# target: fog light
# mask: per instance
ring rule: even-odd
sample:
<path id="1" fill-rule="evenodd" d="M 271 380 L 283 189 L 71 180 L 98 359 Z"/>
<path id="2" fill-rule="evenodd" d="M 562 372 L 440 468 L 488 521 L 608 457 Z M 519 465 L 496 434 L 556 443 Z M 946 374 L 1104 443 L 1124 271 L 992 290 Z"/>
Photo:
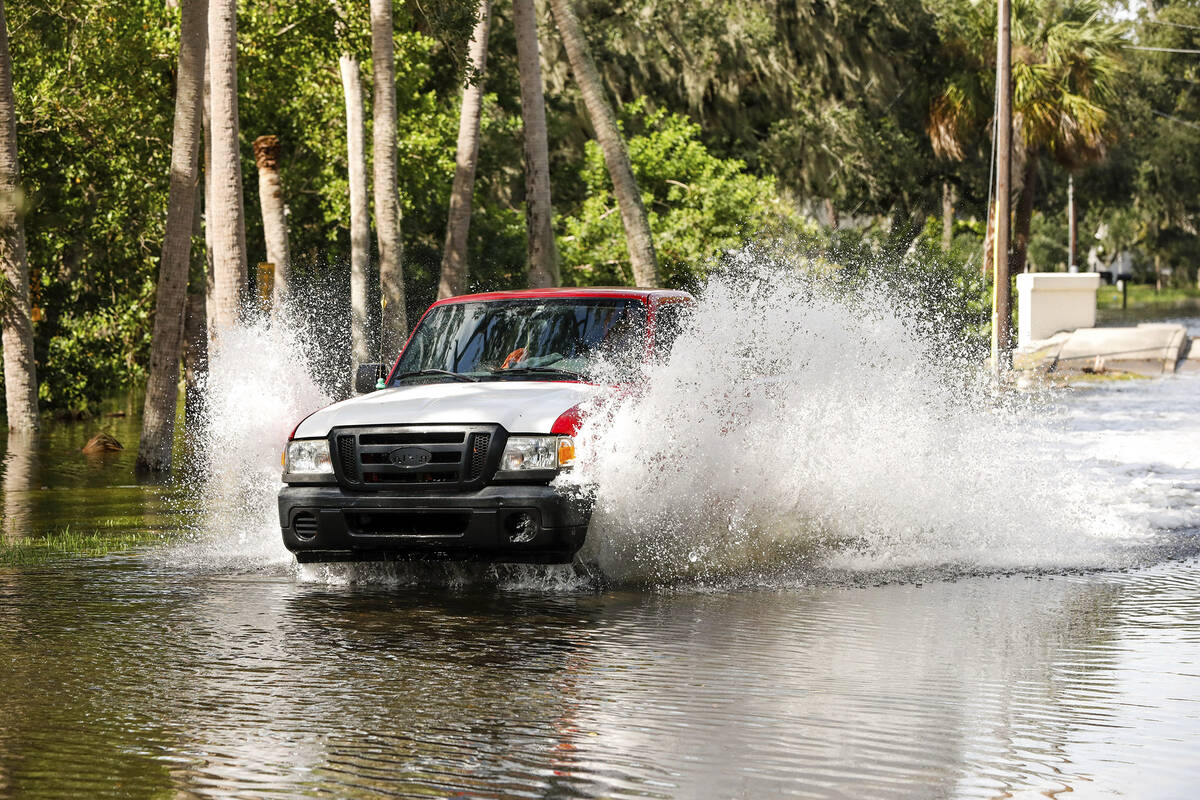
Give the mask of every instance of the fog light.
<path id="1" fill-rule="evenodd" d="M 504 524 L 505 529 L 509 542 L 517 544 L 532 542 L 537 535 L 537 525 L 533 516 L 525 512 L 518 512 L 507 517 Z"/>

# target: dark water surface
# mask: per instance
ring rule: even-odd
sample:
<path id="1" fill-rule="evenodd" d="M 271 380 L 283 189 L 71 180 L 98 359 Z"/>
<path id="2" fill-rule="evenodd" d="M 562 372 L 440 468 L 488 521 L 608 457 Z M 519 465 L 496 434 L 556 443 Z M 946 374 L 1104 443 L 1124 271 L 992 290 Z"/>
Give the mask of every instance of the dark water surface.
<path id="1" fill-rule="evenodd" d="M 1047 794 L 1069 788 L 1084 796 L 1193 797 L 1200 774 L 1200 564 L 1190 560 L 1127 573 L 1035 578 L 978 578 L 933 584 L 711 593 L 562 593 L 483 588 L 445 590 L 309 585 L 288 575 L 213 575 L 151 563 L 142 557 L 113 557 L 0 572 L 0 794 L 25 797 L 108 795 L 236 796 L 743 797 L 999 797 L 1024 789 Z"/>
<path id="2" fill-rule="evenodd" d="M 318 580 L 286 564 L 207 559 L 176 534 L 159 546 L 103 556 L 0 563 L 0 797 L 669 797 L 673 798 L 852 797 L 983 798 L 1048 796 L 1190 798 L 1200 793 L 1200 565 L 1193 543 L 1137 569 L 1050 574 L 1013 574 L 876 585 L 814 585 L 802 576 L 764 588 L 595 589 L 552 570 L 479 578 L 479 573 L 403 572 L 400 580 Z M 1087 447 L 1071 457 L 1130 493 L 1113 502 L 1161 516 L 1164 528 L 1195 518 L 1200 489 L 1200 381 L 1158 381 L 1104 387 L 1072 400 Z M 8 451 L 4 484 L 4 535 L 9 542 L 73 527 L 169 532 L 189 523 L 177 489 L 138 485 L 131 476 L 131 451 L 89 461 L 77 452 L 96 424 L 53 426 L 35 449 Z M 106 422 L 129 447 L 137 440 L 135 420 Z M 1195 541 L 1193 528 L 1172 533 L 1178 541 Z"/>

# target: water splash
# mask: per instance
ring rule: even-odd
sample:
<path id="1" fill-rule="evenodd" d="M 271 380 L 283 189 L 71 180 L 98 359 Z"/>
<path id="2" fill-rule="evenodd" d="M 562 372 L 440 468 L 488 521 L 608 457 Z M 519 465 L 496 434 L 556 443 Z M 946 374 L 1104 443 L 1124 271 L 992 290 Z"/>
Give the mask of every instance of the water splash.
<path id="1" fill-rule="evenodd" d="M 200 510 L 195 535 L 176 555 L 216 568 L 252 568 L 291 563 L 293 559 L 281 542 L 275 497 L 281 485 L 281 452 L 290 432 L 304 416 L 332 402 L 331 393 L 343 371 L 338 340 L 315 335 L 291 313 L 282 312 L 272 317 L 252 313 L 222 335 L 210 352 L 208 371 L 203 379 L 201 421 L 189 444 L 189 460 L 184 469 Z"/>
<path id="2" fill-rule="evenodd" d="M 603 582 L 733 584 L 876 578 L 907 580 L 974 572 L 1123 566 L 1148 557 L 1166 529 L 1200 528 L 1198 466 L 1183 456 L 1173 483 L 1156 480 L 1154 463 L 1126 463 L 1105 444 L 1112 437 L 1080 429 L 1076 418 L 1043 396 L 998 394 L 978 365 L 946 358 L 945 337 L 930 338 L 927 318 L 918 325 L 883 290 L 841 294 L 830 281 L 747 252 L 730 269 L 707 282 L 668 362 L 651 366 L 639 391 L 619 393 L 593 415 L 580 434 L 581 463 L 563 485 L 596 489 L 596 514 L 577 568 L 434 565 L 330 565 L 296 570 L 301 579 L 337 584 L 482 586 L 568 592 Z M 294 564 L 281 542 L 276 514 L 280 448 L 294 424 L 344 389 L 346 343 L 314 329 L 323 319 L 310 313 L 251 320 L 227 333 L 213 354 L 205 389 L 207 404 L 193 474 L 204 514 L 187 554 L 211 567 L 240 569 Z M 1200 425 L 1185 431 L 1182 453 L 1200 452 Z M 1125 432 L 1136 439 L 1142 423 L 1134 421 Z"/>
<path id="3" fill-rule="evenodd" d="M 1125 547 L 1151 535 L 1150 525 L 1095 501 L 1097 486 L 1087 470 L 1067 469 L 1047 440 L 1065 443 L 1042 397 L 996 395 L 980 369 L 947 361 L 895 310 L 887 292 L 860 291 L 851 298 L 837 295 L 829 282 L 746 255 L 736 269 L 709 281 L 667 364 L 652 366 L 643 388 L 599 409 L 580 433 L 582 461 L 571 481 L 597 487 L 596 510 L 584 555 L 612 579 L 641 581 L 782 580 L 840 573 L 1093 567 L 1126 563 Z"/>

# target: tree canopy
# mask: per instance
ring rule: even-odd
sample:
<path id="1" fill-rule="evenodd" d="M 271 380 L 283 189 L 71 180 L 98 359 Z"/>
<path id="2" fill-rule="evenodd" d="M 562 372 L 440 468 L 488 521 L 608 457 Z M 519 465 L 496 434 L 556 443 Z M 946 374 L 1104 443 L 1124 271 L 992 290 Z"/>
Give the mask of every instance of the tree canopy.
<path id="1" fill-rule="evenodd" d="M 575 6 L 607 91 L 615 101 L 667 284 L 687 285 L 724 254 L 762 237 L 779 237 L 854 263 L 882 253 L 940 252 L 926 261 L 962 286 L 980 261 L 991 145 L 995 4 L 984 0 L 576 0 Z M 148 357 L 157 269 L 164 228 L 180 21 L 177 5 L 147 0 L 64 0 L 56 4 L 20 3 L 8 8 L 41 400 L 49 407 L 81 409 L 142 379 Z M 1198 257 L 1200 99 L 1195 91 L 1200 47 L 1200 2 L 1151 2 L 1123 22 L 1098 0 L 1016 0 L 1014 7 L 1014 100 L 1021 141 L 1040 164 L 1039 190 L 1031 205 L 1029 260 L 1038 270 L 1066 267 L 1066 175 L 1076 176 L 1081 249 L 1130 250 L 1143 277 L 1158 265 L 1171 282 L 1196 284 Z M 353 52 L 371 86 L 370 27 L 366 3 L 255 3 L 239 2 L 238 81 L 250 263 L 266 258 L 250 143 L 261 134 L 278 135 L 293 272 L 298 288 L 348 286 L 350 224 L 345 121 L 338 55 Z M 445 234 L 461 99 L 476 3 L 396 0 L 394 29 L 399 191 L 409 318 L 435 298 Z M 537 2 L 555 228 L 565 284 L 632 281 L 612 189 L 547 4 Z M 472 290 L 523 286 L 527 260 L 520 87 L 511 3 L 494 5 L 468 250 Z M 929 239 L 931 221 L 943 213 L 943 184 L 956 190 L 949 251 Z M 192 280 L 203 280 L 203 257 L 197 257 Z M 904 258 L 905 269 L 921 270 L 922 259 Z M 350 307 L 337 288 L 331 303 Z"/>

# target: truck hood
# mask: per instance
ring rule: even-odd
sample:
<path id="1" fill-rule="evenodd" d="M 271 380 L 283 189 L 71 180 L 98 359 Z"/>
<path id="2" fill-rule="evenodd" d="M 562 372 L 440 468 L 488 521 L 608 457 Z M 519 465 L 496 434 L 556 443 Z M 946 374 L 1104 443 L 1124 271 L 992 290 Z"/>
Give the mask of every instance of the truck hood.
<path id="1" fill-rule="evenodd" d="M 313 413 L 300 424 L 295 434 L 295 438 L 313 438 L 327 436 L 331 428 L 342 426 L 451 424 L 499 424 L 512 433 L 548 433 L 558 417 L 570 408 L 595 396 L 607 388 L 586 383 L 530 381 L 482 381 L 477 383 L 443 382 L 385 389 L 339 402 Z"/>

